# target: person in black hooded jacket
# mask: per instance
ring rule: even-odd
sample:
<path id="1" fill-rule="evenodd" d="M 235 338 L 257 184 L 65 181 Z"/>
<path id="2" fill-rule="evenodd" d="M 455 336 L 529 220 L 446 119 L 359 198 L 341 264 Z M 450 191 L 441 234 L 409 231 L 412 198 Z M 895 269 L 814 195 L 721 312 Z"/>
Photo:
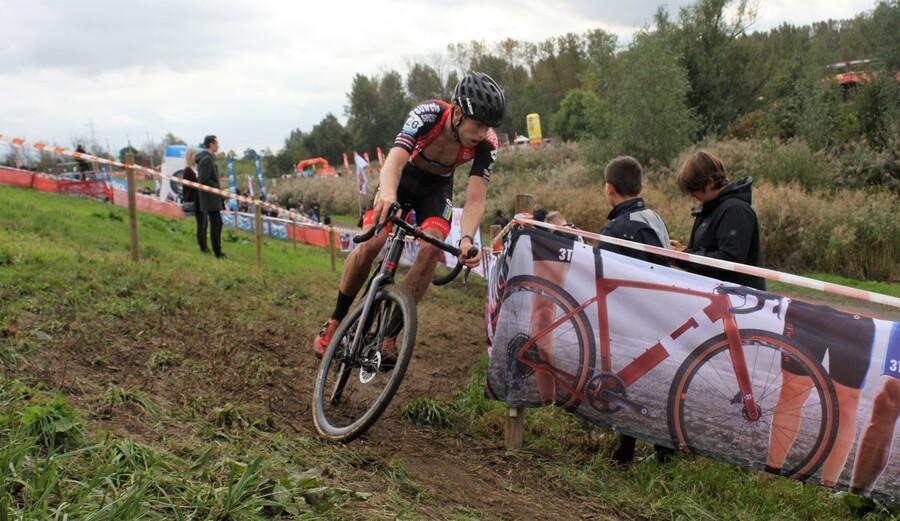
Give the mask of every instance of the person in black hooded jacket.
<path id="1" fill-rule="evenodd" d="M 673 249 L 692 254 L 760 267 L 764 264 L 757 215 L 751 206 L 752 194 L 752 177 L 729 183 L 725 167 L 718 157 L 708 151 L 698 151 L 681 168 L 676 181 L 682 192 L 693 197 L 702 204 L 691 211 L 695 219 L 689 242 L 686 247 L 677 240 L 670 241 Z M 690 272 L 761 290 L 766 290 L 765 280 L 760 277 L 705 266 L 693 263 L 687 263 L 682 266 Z"/>

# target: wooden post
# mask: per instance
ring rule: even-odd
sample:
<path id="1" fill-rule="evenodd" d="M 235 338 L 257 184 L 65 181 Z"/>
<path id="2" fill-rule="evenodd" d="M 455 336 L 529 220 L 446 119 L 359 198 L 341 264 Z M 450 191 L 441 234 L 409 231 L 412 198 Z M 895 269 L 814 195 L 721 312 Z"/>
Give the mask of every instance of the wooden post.
<path id="1" fill-rule="evenodd" d="M 263 219 L 260 205 L 254 205 L 255 209 L 255 221 L 256 249 L 257 267 L 262 268 L 263 228 Z"/>
<path id="2" fill-rule="evenodd" d="M 525 411 L 523 407 L 515 407 L 513 408 L 507 408 L 506 422 L 505 427 L 505 444 L 507 449 L 514 450 L 520 449 L 523 445 L 524 441 L 525 417 Z M 533 214 L 533 195 L 529 194 L 517 194 L 515 202 L 515 215 L 521 215 L 531 217 Z"/>
<path id="3" fill-rule="evenodd" d="M 525 214 L 530 216 L 533 215 L 534 205 L 533 201 L 534 197 L 530 194 L 517 194 L 515 202 L 515 215 Z"/>
<path id="4" fill-rule="evenodd" d="M 329 228 L 329 238 L 331 258 L 331 267 L 333 272 L 337 271 L 336 270 L 336 247 L 337 239 L 335 227 L 331 226 Z"/>
<path id="5" fill-rule="evenodd" d="M 128 189 L 128 206 L 130 237 L 130 243 L 131 259 L 134 263 L 139 261 L 139 246 L 137 222 L 136 184 L 133 168 L 129 167 L 126 170 Z M 134 154 L 130 152 L 126 154 L 125 160 L 127 164 L 134 164 Z"/>
<path id="6" fill-rule="evenodd" d="M 524 440 L 524 431 L 525 409 L 522 407 L 508 408 L 507 412 L 505 428 L 505 445 L 508 450 L 517 450 L 522 448 Z"/>
<path id="7" fill-rule="evenodd" d="M 498 225 L 490 225 L 490 235 L 491 241 L 490 250 L 492 254 L 496 255 L 500 253 L 501 249 L 501 243 L 498 241 L 496 244 L 493 242 L 502 229 L 502 226 Z"/>
<path id="8" fill-rule="evenodd" d="M 292 219 L 292 224 L 293 236 L 291 237 L 293 244 L 293 248 L 294 252 L 296 252 L 298 239 L 297 234 L 298 232 L 296 220 Z"/>

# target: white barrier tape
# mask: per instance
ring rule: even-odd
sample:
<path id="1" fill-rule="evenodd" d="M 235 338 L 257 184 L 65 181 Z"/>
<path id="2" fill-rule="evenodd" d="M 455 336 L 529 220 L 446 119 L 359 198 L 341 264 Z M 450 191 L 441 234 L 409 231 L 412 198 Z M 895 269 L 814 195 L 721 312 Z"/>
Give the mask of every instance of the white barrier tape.
<path id="1" fill-rule="evenodd" d="M 331 231 L 332 230 L 344 233 L 360 233 L 360 231 L 346 228 L 322 225 L 304 215 L 290 211 L 274 204 L 250 198 L 219 189 L 164 174 L 137 164 L 128 164 L 58 147 L 54 147 L 41 143 L 33 143 L 23 139 L 0 134 L 0 141 L 5 141 L 17 146 L 28 147 L 56 154 L 65 155 L 103 164 L 142 171 L 158 177 L 226 197 L 257 206 L 274 210 L 293 219 L 305 225 Z"/>
<path id="2" fill-rule="evenodd" d="M 540 227 L 556 231 L 574 234 L 604 242 L 684 261 L 690 262 L 724 270 L 746 274 L 835 294 L 868 301 L 893 307 L 900 308 L 900 298 L 893 297 L 859 289 L 748 265 L 695 255 L 617 238 L 605 236 L 599 234 L 573 228 L 559 226 L 544 222 L 525 218 L 521 218 L 517 216 L 492 240 L 492 244 L 498 240 L 509 231 L 514 223 Z"/>

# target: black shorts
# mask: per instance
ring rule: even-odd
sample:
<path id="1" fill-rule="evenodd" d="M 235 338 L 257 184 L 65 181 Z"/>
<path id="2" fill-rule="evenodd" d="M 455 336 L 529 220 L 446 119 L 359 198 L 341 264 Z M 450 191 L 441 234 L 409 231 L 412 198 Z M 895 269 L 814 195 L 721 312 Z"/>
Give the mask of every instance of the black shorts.
<path id="1" fill-rule="evenodd" d="M 402 173 L 397 193 L 397 201 L 402 205 L 409 205 L 415 212 L 417 225 L 421 226 L 430 218 L 442 218 L 446 223 L 448 232 L 452 217 L 452 202 L 453 176 L 441 176 L 423 172 L 411 164 L 407 164 Z M 380 188 L 375 197 L 376 202 L 380 196 Z"/>
<path id="2" fill-rule="evenodd" d="M 828 372 L 833 380 L 849 388 L 862 389 L 871 360 L 875 328 L 872 318 L 839 311 L 827 306 L 817 305 L 792 299 L 785 314 L 785 327 L 784 334 L 796 344 L 803 348 L 815 359 L 822 363 L 827 350 L 829 359 Z M 803 373 L 798 364 L 785 355 L 782 362 L 782 368 L 790 373 L 798 375 Z"/>
<path id="3" fill-rule="evenodd" d="M 531 244 L 533 261 L 544 261 L 571 262 L 572 253 L 575 240 L 573 236 L 569 234 L 552 232 L 543 229 L 535 228 L 531 236 Z"/>

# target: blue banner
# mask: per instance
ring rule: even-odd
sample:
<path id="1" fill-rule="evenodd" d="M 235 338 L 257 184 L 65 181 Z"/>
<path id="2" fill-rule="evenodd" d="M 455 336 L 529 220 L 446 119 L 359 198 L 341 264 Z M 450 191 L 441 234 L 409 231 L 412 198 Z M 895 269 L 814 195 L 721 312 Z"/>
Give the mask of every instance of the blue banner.
<path id="1" fill-rule="evenodd" d="M 255 220 L 254 216 L 243 214 L 238 214 L 237 223 L 238 229 L 245 231 L 251 232 L 255 232 Z"/>
<path id="2" fill-rule="evenodd" d="M 227 165 L 229 176 L 229 188 L 232 194 L 237 194 L 234 165 L 233 157 L 229 154 L 227 157 Z M 230 198 L 227 203 L 227 207 L 229 210 L 236 211 L 238 208 L 238 204 L 236 199 Z"/>
<path id="3" fill-rule="evenodd" d="M 260 188 L 261 199 L 264 201 L 268 201 L 267 193 L 265 185 L 264 177 L 261 165 L 260 157 L 255 150 L 251 150 L 254 162 L 256 168 L 257 176 Z"/>

